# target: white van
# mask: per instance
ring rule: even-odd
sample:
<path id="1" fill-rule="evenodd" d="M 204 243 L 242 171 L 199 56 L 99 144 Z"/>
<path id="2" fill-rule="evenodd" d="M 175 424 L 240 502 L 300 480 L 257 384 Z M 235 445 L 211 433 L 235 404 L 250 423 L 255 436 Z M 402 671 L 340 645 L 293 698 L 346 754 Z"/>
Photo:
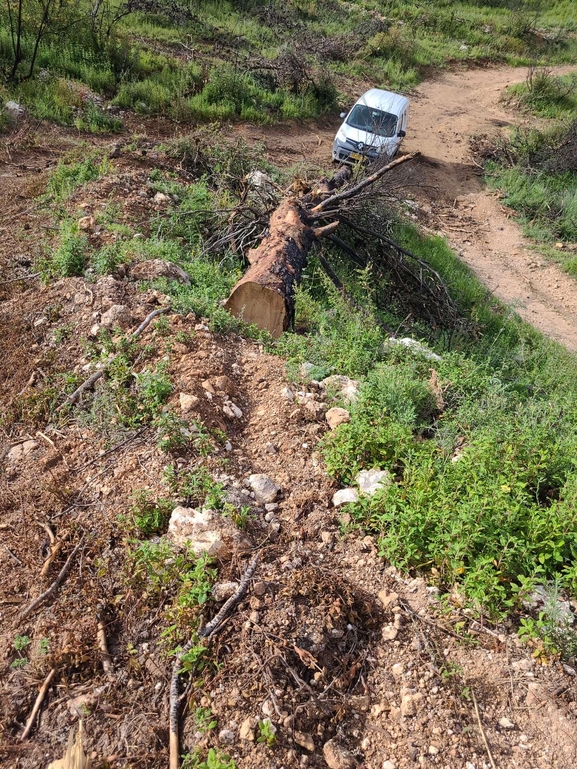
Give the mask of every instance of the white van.
<path id="1" fill-rule="evenodd" d="M 334 160 L 341 163 L 350 163 L 364 159 L 373 160 L 380 156 L 393 157 L 398 150 L 402 140 L 406 134 L 409 100 L 401 95 L 378 89 L 371 89 L 359 98 L 345 118 L 335 137 L 332 154 Z"/>

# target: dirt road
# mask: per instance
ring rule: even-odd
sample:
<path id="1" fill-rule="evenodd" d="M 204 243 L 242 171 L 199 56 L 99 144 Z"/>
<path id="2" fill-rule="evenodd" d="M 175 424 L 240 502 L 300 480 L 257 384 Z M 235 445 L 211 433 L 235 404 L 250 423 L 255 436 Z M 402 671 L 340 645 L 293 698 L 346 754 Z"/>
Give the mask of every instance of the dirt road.
<path id="1" fill-rule="evenodd" d="M 478 134 L 495 134 L 514 124 L 527 123 L 531 120 L 506 107 L 500 100 L 506 86 L 525 80 L 526 69 L 505 67 L 462 70 L 442 73 L 421 85 L 411 97 L 409 130 L 403 151 L 421 150 L 417 180 L 424 185 L 418 195 L 414 188 L 409 191 L 422 204 L 421 213 L 426 212 L 425 222 L 431 229 L 444 235 L 464 261 L 497 297 L 515 309 L 523 319 L 571 350 L 577 350 L 577 284 L 555 265 L 546 261 L 529 238 L 524 237 L 518 225 L 492 192 L 485 187 L 479 169 L 472 160 L 469 149 L 469 137 Z M 272 159 L 289 164 L 304 159 L 326 164 L 336 129 L 340 123 L 338 119 L 326 126 L 304 130 L 284 127 L 246 132 L 263 140 Z M 575 68 L 567 67 L 558 70 L 561 74 Z"/>

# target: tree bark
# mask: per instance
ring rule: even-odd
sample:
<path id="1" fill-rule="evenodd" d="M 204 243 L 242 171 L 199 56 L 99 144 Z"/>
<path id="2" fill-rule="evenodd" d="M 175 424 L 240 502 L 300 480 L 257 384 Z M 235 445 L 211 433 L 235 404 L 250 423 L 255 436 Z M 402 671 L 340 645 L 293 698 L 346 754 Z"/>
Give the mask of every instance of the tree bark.
<path id="1" fill-rule="evenodd" d="M 334 237 L 333 233 L 339 224 L 339 215 L 345 211 L 341 206 L 373 185 L 392 169 L 416 157 L 419 153 L 415 152 L 392 161 L 343 192 L 335 193 L 352 176 L 349 167 L 342 167 L 331 180 L 323 179 L 306 194 L 299 198 L 291 197 L 283 200 L 271 216 L 269 233 L 256 249 L 248 252 L 249 269 L 234 287 L 224 306 L 235 316 L 247 323 L 269 331 L 273 338 L 278 337 L 293 324 L 295 309 L 294 291 L 306 266 L 308 254 L 315 241 L 322 237 Z M 334 220 L 322 227 L 313 227 L 314 221 L 329 217 Z"/>
<path id="2" fill-rule="evenodd" d="M 269 331 L 274 338 L 280 336 L 293 323 L 295 308 L 294 290 L 300 281 L 303 270 L 306 266 L 308 253 L 316 240 L 330 235 L 338 226 L 338 222 L 333 222 L 323 227 L 313 227 L 307 220 L 307 207 L 321 202 L 349 179 L 352 171 L 345 167 L 338 171 L 331 180 L 322 180 L 307 194 L 298 199 L 294 197 L 284 199 L 271 216 L 269 233 L 257 248 L 247 252 L 250 268 L 234 287 L 225 305 L 232 314 L 248 323 Z"/>
<path id="3" fill-rule="evenodd" d="M 249 252 L 248 256 L 251 266 L 234 288 L 225 306 L 233 315 L 270 332 L 273 337 L 277 337 L 288 328 L 294 317 L 294 289 L 300 280 L 307 258 L 308 253 L 315 239 L 315 229 L 304 223 L 296 199 L 288 198 L 282 202 L 271 216 L 269 233 L 257 248 Z"/>

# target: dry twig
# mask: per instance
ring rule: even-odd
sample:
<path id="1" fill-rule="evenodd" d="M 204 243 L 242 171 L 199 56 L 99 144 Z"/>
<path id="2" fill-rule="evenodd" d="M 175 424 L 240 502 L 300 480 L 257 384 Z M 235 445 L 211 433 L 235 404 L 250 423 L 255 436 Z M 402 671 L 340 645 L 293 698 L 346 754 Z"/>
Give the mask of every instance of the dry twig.
<path id="1" fill-rule="evenodd" d="M 102 667 L 106 675 L 110 677 L 113 675 L 112 663 L 112 659 L 108 649 L 104 622 L 99 618 L 97 625 L 97 641 L 101 656 Z"/>
<path id="2" fill-rule="evenodd" d="M 32 613 L 37 607 L 54 594 L 66 576 L 72 564 L 74 558 L 80 547 L 83 542 L 83 536 L 70 554 L 60 572 L 50 587 L 39 596 L 21 612 L 21 618 L 24 619 Z"/>
<path id="3" fill-rule="evenodd" d="M 374 184 L 386 173 L 392 170 L 396 167 L 419 156 L 421 152 L 414 152 L 396 159 L 381 168 L 354 186 L 344 191 L 327 198 L 310 210 L 312 214 L 318 214 L 334 204 L 338 204 L 342 201 L 356 196 L 364 189 Z"/>
<path id="4" fill-rule="evenodd" d="M 471 687 L 471 693 L 474 705 L 475 713 L 477 718 L 478 724 L 481 734 L 492 768 L 493 769 L 497 769 L 494 759 L 492 755 L 484 729 L 481 720 L 478 706 L 475 694 L 473 689 Z"/>
<path id="5" fill-rule="evenodd" d="M 34 721 L 44 699 L 53 678 L 56 672 L 56 668 L 51 669 L 40 688 L 39 692 L 35 701 L 30 715 L 26 723 L 25 728 L 20 738 L 21 741 L 25 740 L 29 735 L 32 729 Z"/>
<path id="6" fill-rule="evenodd" d="M 192 638 L 181 650 L 176 656 L 173 666 L 170 688 L 169 705 L 170 728 L 169 733 L 169 769 L 178 769 L 180 764 L 179 751 L 179 712 L 180 708 L 179 685 L 180 667 L 183 658 L 196 642 L 196 638 Z M 218 631 L 227 617 L 246 595 L 250 581 L 256 570 L 259 558 L 258 553 L 247 568 L 236 591 L 226 602 L 214 618 L 198 634 L 199 639 L 207 639 L 207 644 Z"/>

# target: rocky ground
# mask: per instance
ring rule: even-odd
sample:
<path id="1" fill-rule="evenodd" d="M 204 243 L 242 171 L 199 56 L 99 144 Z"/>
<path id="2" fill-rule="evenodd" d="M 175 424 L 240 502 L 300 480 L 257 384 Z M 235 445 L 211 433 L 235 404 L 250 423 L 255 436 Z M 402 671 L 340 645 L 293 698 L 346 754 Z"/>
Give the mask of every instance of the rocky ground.
<path id="1" fill-rule="evenodd" d="M 220 337 L 203 328 L 202 319 L 171 315 L 169 335 L 161 338 L 157 356 L 169 355 L 174 404 L 226 433 L 227 442 L 205 460 L 231 497 L 251 507 L 246 528 L 218 560 L 218 582 L 237 581 L 253 552 L 260 552 L 260 562 L 249 592 L 217 636 L 212 651 L 218 666 L 187 694 L 182 746 L 219 745 L 241 766 L 369 767 L 375 769 L 421 765 L 484 767 L 494 760 L 499 767 L 571 767 L 577 758 L 575 672 L 559 663 L 539 664 L 508 630 L 470 621 L 457 605 L 438 606 L 436 590 L 420 579 L 400 574 L 379 556 L 374 539 L 347 525 L 347 517 L 331 502 L 337 489 L 324 470 L 317 443 L 329 428 L 324 414 L 325 392 L 315 383 L 288 380 L 283 360 L 265 354 L 256 343 L 232 336 Z M 62 754 L 71 727 L 84 715 L 85 743 L 97 766 L 156 766 L 166 761 L 170 664 L 161 644 L 162 604 L 152 607 L 130 585 L 122 568 L 126 544 L 118 534 L 117 517 L 127 514 L 134 489 L 166 493 L 162 477 L 168 461 L 148 428 L 121 438 L 107 454 L 102 435 L 72 419 L 67 423 L 5 436 L 2 482 L 2 632 L 1 636 L 3 753 L 6 766 L 37 767 Z M 115 303 L 130 307 L 135 326 L 163 299 L 108 277 L 88 286 L 78 278 L 18 295 L 19 315 L 6 301 L 1 309 L 21 324 L 19 354 L 27 364 L 19 374 L 17 388 L 56 350 L 49 309 L 61 303 L 61 316 L 83 335 Z M 78 541 L 83 544 L 57 592 L 24 619 L 21 610 L 50 585 Z M 41 682 L 52 667 L 56 672 L 30 739 L 18 741 Z M 12 668 L 16 635 L 33 639 L 26 668 Z M 112 666 L 110 674 L 104 671 L 97 642 L 99 618 L 103 617 Z M 255 474 L 263 474 L 274 481 L 273 500 L 265 503 L 252 489 Z M 203 734 L 189 709 L 209 707 L 218 725 Z M 40 575 L 50 544 L 46 524 L 62 547 L 46 577 Z M 268 718 L 276 731 L 271 746 L 259 741 L 258 722 Z M 196 330 L 188 345 L 167 343 L 179 330 Z M 179 468 L 198 463 L 198 457 L 175 456 Z M 205 607 L 207 619 L 220 608 L 213 600 Z M 79 354 L 72 343 L 64 357 L 71 362 Z M 50 639 L 44 654 L 41 639 Z"/>

